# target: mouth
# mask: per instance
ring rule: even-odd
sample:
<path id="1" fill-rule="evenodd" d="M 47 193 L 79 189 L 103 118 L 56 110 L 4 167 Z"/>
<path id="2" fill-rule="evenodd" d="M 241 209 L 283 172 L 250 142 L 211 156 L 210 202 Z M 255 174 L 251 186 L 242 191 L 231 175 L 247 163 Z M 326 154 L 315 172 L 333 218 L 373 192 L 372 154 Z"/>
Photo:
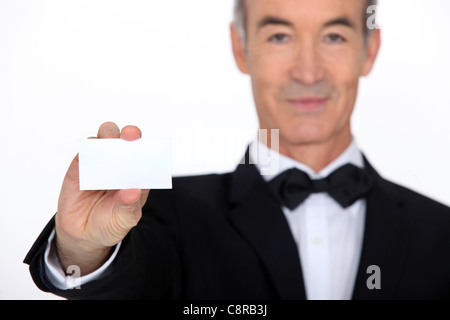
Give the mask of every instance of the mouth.
<path id="1" fill-rule="evenodd" d="M 287 99 L 287 102 L 293 107 L 297 110 L 302 112 L 309 113 L 315 113 L 323 110 L 329 98 L 317 97 L 305 97 L 303 98 Z"/>

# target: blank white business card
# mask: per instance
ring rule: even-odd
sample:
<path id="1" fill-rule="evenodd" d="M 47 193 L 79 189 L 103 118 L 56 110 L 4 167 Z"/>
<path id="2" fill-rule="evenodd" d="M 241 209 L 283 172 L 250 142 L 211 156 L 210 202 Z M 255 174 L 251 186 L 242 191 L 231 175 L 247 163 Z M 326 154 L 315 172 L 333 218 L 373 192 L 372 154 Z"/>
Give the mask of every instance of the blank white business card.
<path id="1" fill-rule="evenodd" d="M 107 190 L 130 189 L 172 189 L 171 158 L 171 142 L 170 138 L 143 138 L 135 141 L 127 141 L 120 139 L 87 139 L 80 142 L 79 149 L 79 174 L 80 190 Z"/>

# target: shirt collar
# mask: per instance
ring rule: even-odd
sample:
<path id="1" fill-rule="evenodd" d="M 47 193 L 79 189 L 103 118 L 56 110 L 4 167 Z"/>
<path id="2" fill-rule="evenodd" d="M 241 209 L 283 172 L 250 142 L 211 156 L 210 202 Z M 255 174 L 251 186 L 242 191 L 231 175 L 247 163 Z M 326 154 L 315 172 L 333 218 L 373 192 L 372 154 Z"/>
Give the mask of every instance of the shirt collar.
<path id="1" fill-rule="evenodd" d="M 260 155 L 272 155 L 272 152 L 279 157 L 278 171 L 262 175 L 265 181 L 269 181 L 283 171 L 293 168 L 297 168 L 307 173 L 311 179 L 320 179 L 326 177 L 336 169 L 346 164 L 351 164 L 364 169 L 364 161 L 363 156 L 354 138 L 351 143 L 343 153 L 319 172 L 317 173 L 312 169 L 306 165 L 270 149 L 258 139 L 256 139 L 250 143 L 249 156 L 252 164 L 253 162 L 261 173 L 261 166 L 256 159 L 261 159 Z"/>

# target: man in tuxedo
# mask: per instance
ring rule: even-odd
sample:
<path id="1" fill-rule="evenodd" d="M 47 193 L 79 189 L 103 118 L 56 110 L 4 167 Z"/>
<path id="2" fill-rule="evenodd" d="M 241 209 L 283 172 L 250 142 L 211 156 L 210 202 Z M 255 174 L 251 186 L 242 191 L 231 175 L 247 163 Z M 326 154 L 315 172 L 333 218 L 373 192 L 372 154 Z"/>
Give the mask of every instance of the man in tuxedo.
<path id="1" fill-rule="evenodd" d="M 376 3 L 370 0 L 236 0 L 235 20 L 230 27 L 234 55 L 239 70 L 250 76 L 260 128 L 269 132 L 267 140 L 258 138 L 249 145 L 243 162 L 231 173 L 173 178 L 173 190 L 80 191 L 78 181 L 78 157 L 74 159 L 64 180 L 55 217 L 48 224 L 26 257 L 34 282 L 42 289 L 68 298 L 239 299 L 450 299 L 450 208 L 382 178 L 360 151 L 352 134 L 350 120 L 356 99 L 359 79 L 369 74 L 375 62 L 380 45 L 380 30 L 367 30 L 367 7 Z M 138 128 L 129 126 L 120 130 L 114 123 L 105 123 L 99 129 L 98 138 L 138 139 L 142 134 Z M 269 153 L 277 157 L 275 172 L 265 172 L 265 167 L 258 159 Z M 81 277 L 72 285 L 65 280 L 67 270 L 78 270 Z"/>

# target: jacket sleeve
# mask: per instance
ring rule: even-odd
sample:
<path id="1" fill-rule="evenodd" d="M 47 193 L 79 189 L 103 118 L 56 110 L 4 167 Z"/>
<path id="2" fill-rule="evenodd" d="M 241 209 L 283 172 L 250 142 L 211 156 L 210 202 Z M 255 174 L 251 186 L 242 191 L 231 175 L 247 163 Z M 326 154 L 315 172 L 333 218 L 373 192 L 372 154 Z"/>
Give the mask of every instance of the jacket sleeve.
<path id="1" fill-rule="evenodd" d="M 42 290 L 69 299 L 179 299 L 182 290 L 180 260 L 177 246 L 176 223 L 171 202 L 172 190 L 152 190 L 144 207 L 142 218 L 136 227 L 132 229 L 123 241 L 117 256 L 101 278 L 82 285 L 79 289 L 61 290 L 53 286 L 46 276 L 44 265 L 44 254 L 48 238 L 55 225 L 54 216 L 50 221 L 39 236 L 25 258 L 24 263 L 28 264 L 33 281 Z"/>

